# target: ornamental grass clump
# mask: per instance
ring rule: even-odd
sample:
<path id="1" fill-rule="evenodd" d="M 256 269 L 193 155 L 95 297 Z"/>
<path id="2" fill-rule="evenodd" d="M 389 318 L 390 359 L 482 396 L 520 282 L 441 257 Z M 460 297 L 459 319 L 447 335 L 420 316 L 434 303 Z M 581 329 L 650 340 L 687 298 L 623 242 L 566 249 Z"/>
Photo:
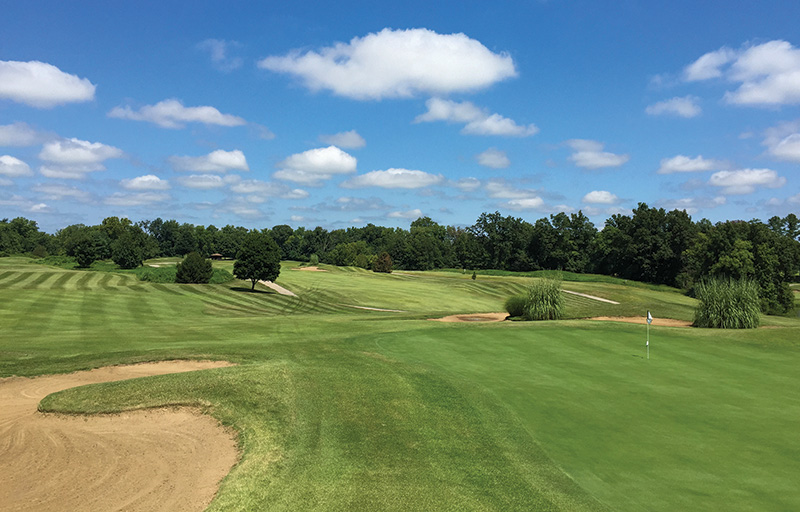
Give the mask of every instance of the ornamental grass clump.
<path id="1" fill-rule="evenodd" d="M 524 316 L 525 311 L 525 307 L 527 300 L 527 296 L 523 294 L 519 294 L 508 298 L 505 302 L 505 310 L 509 313 L 510 317 L 515 318 L 520 318 Z"/>
<path id="2" fill-rule="evenodd" d="M 564 308 L 564 300 L 560 280 L 548 279 L 542 279 L 533 284 L 528 290 L 523 317 L 526 320 L 555 320 L 562 317 Z"/>
<path id="3" fill-rule="evenodd" d="M 736 280 L 729 278 L 709 278 L 703 280 L 695 286 L 696 296 L 700 302 L 695 311 L 694 326 L 699 327 L 733 329 L 748 329 L 757 328 L 760 322 L 759 291 L 757 282 L 747 279 Z"/>

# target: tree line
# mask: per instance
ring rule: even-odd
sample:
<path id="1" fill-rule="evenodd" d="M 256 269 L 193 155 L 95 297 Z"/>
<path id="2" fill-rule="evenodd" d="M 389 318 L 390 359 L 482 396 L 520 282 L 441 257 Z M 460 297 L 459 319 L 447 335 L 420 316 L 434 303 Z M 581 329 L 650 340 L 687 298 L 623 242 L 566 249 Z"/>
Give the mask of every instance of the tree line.
<path id="1" fill-rule="evenodd" d="M 384 265 L 388 254 L 395 269 L 426 270 L 445 268 L 509 270 L 513 271 L 562 270 L 579 273 L 599 273 L 639 281 L 675 286 L 689 290 L 705 275 L 752 279 L 759 285 L 762 311 L 772 313 L 787 312 L 795 306 L 789 284 L 800 270 L 800 221 L 795 214 L 772 218 L 766 223 L 759 220 L 711 222 L 706 219 L 695 221 L 683 210 L 667 211 L 641 203 L 628 215 L 616 214 L 607 219 L 601 231 L 580 211 L 572 214 L 560 213 L 531 222 L 497 212 L 481 214 L 473 225 L 466 227 L 440 225 L 426 216 L 412 222 L 409 229 L 383 227 L 374 225 L 333 230 L 276 225 L 259 231 L 275 240 L 283 260 L 312 261 L 371 269 L 381 255 Z M 147 258 L 184 255 L 195 251 L 206 257 L 215 254 L 234 259 L 250 229 L 229 225 L 222 227 L 196 225 L 158 218 L 134 223 L 127 218 L 107 217 L 99 226 L 69 225 L 53 235 L 41 232 L 34 221 L 21 218 L 0 220 L 0 254 L 63 255 L 74 257 L 81 267 L 99 259 L 112 259 L 123 268 L 133 268 Z"/>

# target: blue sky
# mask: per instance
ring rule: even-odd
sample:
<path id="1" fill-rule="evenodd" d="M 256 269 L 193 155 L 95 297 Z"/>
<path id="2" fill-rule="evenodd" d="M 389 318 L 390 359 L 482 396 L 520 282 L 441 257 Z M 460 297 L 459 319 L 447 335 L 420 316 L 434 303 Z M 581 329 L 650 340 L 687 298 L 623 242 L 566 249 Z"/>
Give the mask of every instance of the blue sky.
<path id="1" fill-rule="evenodd" d="M 470 225 L 481 212 L 496 211 L 533 221 L 550 213 L 583 211 L 599 226 L 613 213 L 627 213 L 639 203 L 686 210 L 696 219 L 759 219 L 800 211 L 800 2 L 743 2 L 551 1 L 485 2 L 209 2 L 28 1 L 0 3 L 4 27 L 0 34 L 0 218 L 25 216 L 51 232 L 73 223 L 95 224 L 111 214 L 137 220 L 159 217 L 206 225 L 341 227 L 375 224 L 404 227 L 423 214 L 443 224 Z"/>

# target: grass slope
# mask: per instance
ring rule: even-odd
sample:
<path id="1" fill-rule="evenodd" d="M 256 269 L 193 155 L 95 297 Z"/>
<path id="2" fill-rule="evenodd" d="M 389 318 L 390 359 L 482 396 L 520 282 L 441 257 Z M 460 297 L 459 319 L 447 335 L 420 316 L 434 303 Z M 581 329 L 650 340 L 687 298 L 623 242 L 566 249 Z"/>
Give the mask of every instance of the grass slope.
<path id="1" fill-rule="evenodd" d="M 177 403 L 200 406 L 239 431 L 243 459 L 224 482 L 212 510 L 602 510 L 800 510 L 800 450 L 795 433 L 800 414 L 798 379 L 800 319 L 766 318 L 774 328 L 742 332 L 668 328 L 651 328 L 651 361 L 644 360 L 642 326 L 572 320 L 546 323 L 443 324 L 423 319 L 456 313 L 501 311 L 504 299 L 529 285 L 531 277 L 462 275 L 448 272 L 381 274 L 326 266 L 328 272 L 295 271 L 287 262 L 277 282 L 300 296 L 293 299 L 260 287 L 252 294 L 241 281 L 212 286 L 142 283 L 132 275 L 94 271 L 77 271 L 30 264 L 27 259 L 0 258 L 0 376 L 61 372 L 110 364 L 173 358 L 219 358 L 241 363 L 238 367 L 75 388 L 44 399 L 42 409 L 69 412 L 107 412 Z M 567 316 L 572 317 L 641 314 L 649 308 L 658 316 L 691 319 L 694 301 L 673 291 L 614 283 L 564 282 L 567 289 L 620 301 L 618 306 L 567 296 Z M 353 309 L 347 304 L 405 310 L 404 314 Z M 214 262 L 223 269 L 231 262 Z"/>

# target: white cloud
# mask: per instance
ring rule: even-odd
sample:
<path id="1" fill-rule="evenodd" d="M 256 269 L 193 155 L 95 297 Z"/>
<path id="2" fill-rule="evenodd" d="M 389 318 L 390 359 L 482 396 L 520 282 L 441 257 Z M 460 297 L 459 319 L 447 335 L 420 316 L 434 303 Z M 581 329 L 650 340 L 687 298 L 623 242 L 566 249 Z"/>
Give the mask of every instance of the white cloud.
<path id="1" fill-rule="evenodd" d="M 169 195 L 164 193 L 150 192 L 131 193 L 130 194 L 122 193 L 115 193 L 103 200 L 104 204 L 115 206 L 123 206 L 127 207 L 134 206 L 141 206 L 164 202 L 170 199 Z"/>
<path id="2" fill-rule="evenodd" d="M 606 191 L 591 191 L 582 198 L 582 202 L 588 204 L 606 204 L 611 205 L 615 204 L 619 202 L 619 198 L 614 194 L 610 192 Z"/>
<path id="3" fill-rule="evenodd" d="M 167 159 L 175 171 L 185 171 L 203 173 L 224 173 L 231 170 L 246 171 L 250 171 L 244 153 L 239 150 L 228 151 L 222 150 L 216 150 L 206 155 L 198 157 L 182 156 L 172 156 Z"/>
<path id="4" fill-rule="evenodd" d="M 698 98 L 691 96 L 676 97 L 649 105 L 645 110 L 648 115 L 660 115 L 667 114 L 687 118 L 691 118 L 700 114 L 702 110 L 698 104 Z"/>
<path id="5" fill-rule="evenodd" d="M 412 209 L 414 210 L 402 211 L 396 211 L 388 213 L 386 217 L 392 218 L 411 219 L 415 220 L 423 216 L 422 210 L 418 209 Z"/>
<path id="6" fill-rule="evenodd" d="M 688 214 L 693 215 L 703 210 L 714 208 L 725 205 L 728 200 L 723 196 L 716 196 L 714 197 L 700 197 L 669 199 L 663 199 L 656 202 L 656 206 L 663 208 L 668 211 L 675 210 L 685 210 Z"/>
<path id="7" fill-rule="evenodd" d="M 795 162 L 800 163 L 800 121 L 782 123 L 766 130 L 763 145 L 768 147 L 767 153 L 780 160 Z"/>
<path id="8" fill-rule="evenodd" d="M 75 138 L 59 139 L 45 143 L 38 156 L 48 164 L 40 167 L 40 173 L 48 178 L 81 179 L 89 172 L 105 170 L 104 162 L 109 159 L 124 157 L 124 152 L 118 148 L 97 142 L 93 143 Z"/>
<path id="9" fill-rule="evenodd" d="M 75 187 L 69 187 L 61 185 L 49 183 L 41 183 L 33 186 L 32 190 L 41 195 L 42 198 L 46 200 L 60 200 L 66 198 L 74 199 L 80 202 L 86 203 L 91 201 L 91 194 Z"/>
<path id="10" fill-rule="evenodd" d="M 457 181 L 453 183 L 453 186 L 464 192 L 471 192 L 478 189 L 481 185 L 481 181 L 473 177 L 468 177 L 466 178 L 462 178 Z"/>
<path id="11" fill-rule="evenodd" d="M 487 182 L 485 188 L 490 198 L 505 199 L 524 199 L 538 196 L 538 192 L 534 190 L 514 188 L 501 179 L 492 179 Z"/>
<path id="12" fill-rule="evenodd" d="M 476 158 L 479 164 L 483 166 L 495 169 L 503 169 L 509 167 L 511 163 L 505 152 L 494 148 L 490 148 L 485 151 L 477 155 Z"/>
<path id="13" fill-rule="evenodd" d="M 578 166 L 589 169 L 595 169 L 609 167 L 618 167 L 626 163 L 630 158 L 628 154 L 620 155 L 603 151 L 604 144 L 593 140 L 577 139 L 573 139 L 566 142 L 567 145 L 572 148 L 574 153 L 568 158 Z"/>
<path id="14" fill-rule="evenodd" d="M 800 193 L 797 194 L 788 198 L 787 200 L 790 204 L 799 205 L 800 205 Z"/>
<path id="15" fill-rule="evenodd" d="M 193 189 L 206 190 L 221 188 L 227 185 L 225 181 L 220 175 L 202 174 L 197 175 L 193 174 L 193 175 L 177 177 L 177 181 L 184 187 Z"/>
<path id="16" fill-rule="evenodd" d="M 398 168 L 391 168 L 386 170 L 378 170 L 354 177 L 341 184 L 342 187 L 349 188 L 375 187 L 388 188 L 415 189 L 439 184 L 443 182 L 444 178 L 441 174 L 437 175 L 430 174 L 423 171 Z"/>
<path id="17" fill-rule="evenodd" d="M 230 55 L 231 51 L 242 46 L 241 44 L 235 41 L 229 41 L 214 39 L 207 39 L 198 44 L 197 48 L 203 51 L 207 51 L 215 68 L 224 72 L 229 72 L 242 67 L 244 60 L 240 57 L 234 57 Z"/>
<path id="18" fill-rule="evenodd" d="M 308 184 L 317 184 L 321 181 L 329 179 L 334 175 L 349 174 L 356 172 L 357 162 L 356 158 L 335 146 L 314 149 L 292 155 L 276 165 L 280 168 L 273 174 L 274 178 Z"/>
<path id="19" fill-rule="evenodd" d="M 128 190 L 166 190 L 170 188 L 168 180 L 163 180 L 154 175 L 144 175 L 129 179 L 125 179 L 121 180 L 121 186 Z"/>
<path id="20" fill-rule="evenodd" d="M 733 104 L 762 106 L 789 105 L 800 104 L 800 51 L 787 41 L 774 40 L 761 44 L 746 46 L 739 50 L 725 48 L 706 54 L 686 68 L 684 76 L 687 81 L 704 80 L 723 76 L 729 81 L 740 84 L 738 89 L 725 93 L 726 101 Z"/>
<path id="21" fill-rule="evenodd" d="M 333 205 L 320 204 L 316 208 L 325 210 L 344 211 L 386 210 L 390 209 L 389 205 L 385 203 L 383 199 L 376 197 L 365 198 L 353 197 L 348 197 L 339 197 Z"/>
<path id="22" fill-rule="evenodd" d="M 719 162 L 709 159 L 705 159 L 700 155 L 694 158 L 692 158 L 682 155 L 678 155 L 671 158 L 661 160 L 660 167 L 657 172 L 660 174 L 668 174 L 686 172 L 694 172 L 709 171 L 719 167 Z"/>
<path id="23" fill-rule="evenodd" d="M 264 202 L 269 197 L 278 197 L 286 199 L 304 199 L 310 195 L 307 191 L 300 189 L 292 189 L 284 184 L 272 182 L 266 182 L 258 180 L 244 180 L 231 186 L 230 190 L 237 194 L 249 195 L 251 198 L 265 198 L 255 202 Z"/>
<path id="24" fill-rule="evenodd" d="M 320 140 L 324 143 L 335 146 L 351 149 L 357 149 L 365 146 L 366 142 L 363 137 L 354 130 L 347 131 L 329 135 L 320 135 Z"/>
<path id="25" fill-rule="evenodd" d="M 36 145 L 44 141 L 46 137 L 35 130 L 25 123 L 18 122 L 7 125 L 0 125 L 0 147 L 10 147 L 15 146 L 19 147 Z"/>
<path id="26" fill-rule="evenodd" d="M 0 186 L 4 186 L 3 187 L 7 186 L 11 186 L 13 185 L 13 181 L 4 178 L 0 178 Z"/>
<path id="27" fill-rule="evenodd" d="M 32 172 L 28 164 L 21 160 L 9 155 L 0 155 L 0 174 L 9 177 L 17 177 L 28 176 L 32 174 Z"/>
<path id="28" fill-rule="evenodd" d="M 151 122 L 165 128 L 183 128 L 187 122 L 197 122 L 209 125 L 216 125 L 229 127 L 245 125 L 246 121 L 240 117 L 222 113 L 214 107 L 208 106 L 186 107 L 177 99 L 166 99 L 154 105 L 146 105 L 135 111 L 129 106 L 118 106 L 109 111 L 108 116 L 114 118 Z"/>
<path id="29" fill-rule="evenodd" d="M 272 56 L 259 61 L 259 67 L 277 72 L 289 73 L 301 79 L 308 88 L 315 91 L 326 89 L 338 95 L 361 100 L 379 99 L 389 97 L 409 97 L 419 93 L 436 95 L 483 89 L 497 82 L 517 75 L 510 55 L 493 53 L 479 42 L 462 34 L 443 35 L 426 29 L 392 30 L 386 28 L 380 32 L 354 38 L 348 43 L 338 43 L 317 51 L 293 52 L 285 56 Z"/>
<path id="30" fill-rule="evenodd" d="M 753 193 L 757 187 L 780 188 L 786 183 L 786 179 L 778 175 L 776 171 L 768 169 L 742 169 L 733 171 L 720 171 L 713 174 L 709 181 L 710 185 L 722 188 L 721 193 L 725 195 L 740 195 Z"/>
<path id="31" fill-rule="evenodd" d="M 0 99 L 7 99 L 34 107 L 47 108 L 67 103 L 88 101 L 94 98 L 95 86 L 87 79 L 63 72 L 55 66 L 37 61 L 24 62 L 14 61 L 0 61 Z"/>
<path id="32" fill-rule="evenodd" d="M 305 217 L 297 215 L 292 215 L 289 219 L 293 222 L 301 222 L 305 221 Z"/>
<path id="33" fill-rule="evenodd" d="M 686 81 L 698 81 L 721 77 L 722 75 L 721 67 L 732 61 L 736 56 L 736 52 L 726 47 L 724 47 L 719 50 L 707 53 L 702 56 L 684 69 L 684 77 Z"/>
<path id="34" fill-rule="evenodd" d="M 510 200 L 504 205 L 508 208 L 514 210 L 540 210 L 545 207 L 545 203 L 543 199 L 537 196 L 528 198 L 512 199 Z"/>
<path id="35" fill-rule="evenodd" d="M 416 117 L 414 123 L 443 121 L 458 123 L 465 123 L 462 134 L 525 137 L 538 133 L 539 129 L 533 124 L 525 126 L 516 124 L 513 120 L 504 117 L 496 113 L 492 114 L 468 101 L 460 102 L 438 98 L 432 98 L 426 101 L 427 112 Z"/>

